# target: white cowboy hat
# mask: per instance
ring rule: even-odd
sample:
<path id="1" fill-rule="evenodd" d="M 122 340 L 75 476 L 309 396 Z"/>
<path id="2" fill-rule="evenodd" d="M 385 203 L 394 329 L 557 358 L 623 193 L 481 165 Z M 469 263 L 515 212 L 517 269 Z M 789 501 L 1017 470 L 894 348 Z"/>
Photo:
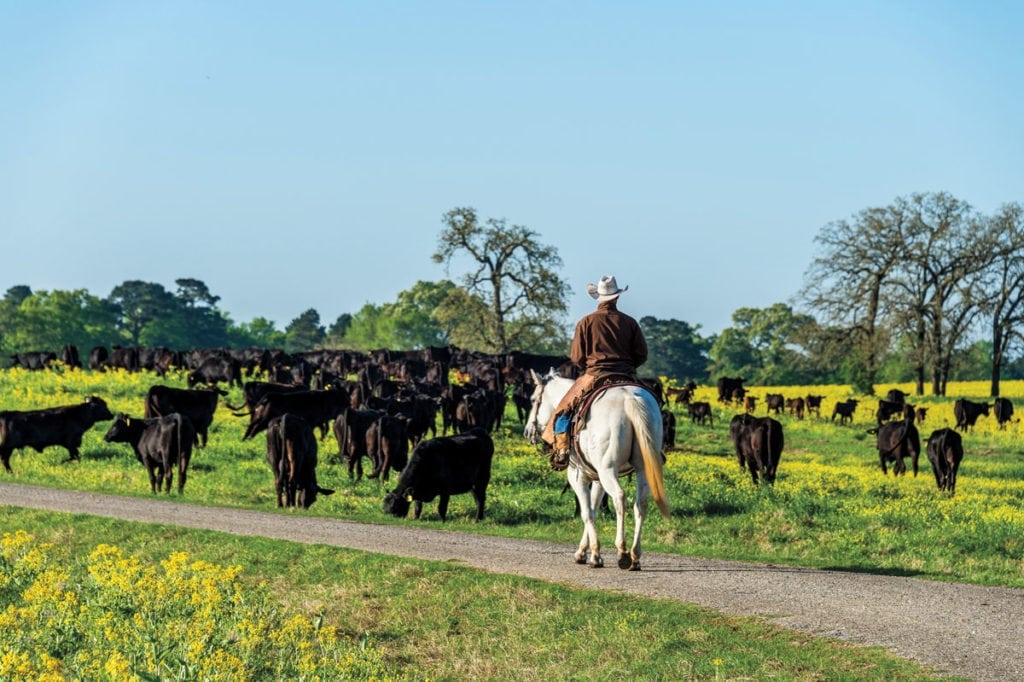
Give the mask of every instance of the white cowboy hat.
<path id="1" fill-rule="evenodd" d="M 596 286 L 593 284 L 587 284 L 587 291 L 590 296 L 600 302 L 604 302 L 616 299 L 622 293 L 628 290 L 628 285 L 620 289 L 614 276 L 606 275 L 601 277 L 600 281 Z"/>

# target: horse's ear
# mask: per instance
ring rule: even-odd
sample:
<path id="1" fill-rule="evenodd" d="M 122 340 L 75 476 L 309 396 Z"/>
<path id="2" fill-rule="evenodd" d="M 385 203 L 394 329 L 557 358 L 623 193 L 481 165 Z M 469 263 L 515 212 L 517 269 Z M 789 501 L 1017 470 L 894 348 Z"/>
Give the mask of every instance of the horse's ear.
<path id="1" fill-rule="evenodd" d="M 532 367 L 529 371 L 534 384 L 538 385 L 542 383 L 542 379 Z"/>

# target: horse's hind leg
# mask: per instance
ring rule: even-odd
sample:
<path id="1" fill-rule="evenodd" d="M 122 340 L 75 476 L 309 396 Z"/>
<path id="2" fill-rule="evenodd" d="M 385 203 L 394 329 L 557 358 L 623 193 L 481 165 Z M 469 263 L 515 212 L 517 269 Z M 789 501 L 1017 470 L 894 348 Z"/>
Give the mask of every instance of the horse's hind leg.
<path id="1" fill-rule="evenodd" d="M 570 482 L 576 494 L 580 509 L 580 515 L 584 525 L 583 532 L 577 551 L 574 556 L 576 563 L 581 564 L 585 563 L 593 568 L 603 567 L 603 561 L 600 555 L 600 546 L 597 536 L 596 524 L 594 518 L 594 500 L 599 499 L 601 492 L 596 484 L 591 484 L 589 490 L 585 482 L 570 475 Z"/>

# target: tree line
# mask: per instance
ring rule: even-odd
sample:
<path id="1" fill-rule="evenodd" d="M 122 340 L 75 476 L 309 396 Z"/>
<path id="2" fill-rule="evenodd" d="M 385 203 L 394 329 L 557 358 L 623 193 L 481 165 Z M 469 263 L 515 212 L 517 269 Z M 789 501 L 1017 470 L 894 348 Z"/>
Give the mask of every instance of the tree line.
<path id="1" fill-rule="evenodd" d="M 878 382 L 915 382 L 920 395 L 929 377 L 933 394 L 944 395 L 948 380 L 991 378 L 992 395 L 998 395 L 1000 378 L 1024 378 L 1024 360 L 1018 357 L 1024 319 L 1024 214 L 1019 204 L 1006 204 L 991 216 L 982 215 L 946 192 L 902 196 L 886 206 L 869 208 L 823 227 L 815 239 L 819 251 L 805 273 L 805 284 L 790 302 L 735 310 L 731 325 L 718 334 L 702 335 L 699 326 L 677 319 L 639 318 L 651 351 L 643 373 L 708 384 L 718 376 L 742 376 L 751 384 L 772 385 L 846 383 L 870 395 Z M 59 348 L 69 342 L 86 349 L 98 345 L 162 346 L 174 349 L 261 346 L 295 352 L 319 348 L 410 349 L 449 345 L 496 354 L 513 350 L 556 355 L 568 352 L 571 321 L 565 319 L 570 288 L 558 275 L 562 262 L 556 248 L 542 243 L 536 231 L 498 219 L 480 220 L 474 208 L 458 207 L 444 214 L 434 259 L 450 276 L 453 263 L 470 263 L 456 278 L 416 282 L 389 303 L 370 303 L 325 325 L 316 309 L 309 308 L 283 327 L 263 317 L 236 324 L 201 279 L 179 278 L 173 291 L 153 282 L 125 281 L 101 299 L 85 290 L 34 292 L 26 285 L 11 287 L 0 302 L 0 347 L 5 353 Z"/>

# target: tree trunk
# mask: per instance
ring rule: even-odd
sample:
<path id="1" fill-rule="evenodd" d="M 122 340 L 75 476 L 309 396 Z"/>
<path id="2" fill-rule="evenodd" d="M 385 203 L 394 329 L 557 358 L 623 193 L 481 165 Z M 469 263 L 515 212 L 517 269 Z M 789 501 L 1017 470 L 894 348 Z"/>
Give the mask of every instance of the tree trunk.
<path id="1" fill-rule="evenodd" d="M 993 323 L 993 351 L 990 396 L 994 398 L 1000 396 L 1000 389 L 1001 367 L 1003 356 L 1003 351 L 1002 347 L 1003 339 L 1003 330 L 997 323 Z"/>

